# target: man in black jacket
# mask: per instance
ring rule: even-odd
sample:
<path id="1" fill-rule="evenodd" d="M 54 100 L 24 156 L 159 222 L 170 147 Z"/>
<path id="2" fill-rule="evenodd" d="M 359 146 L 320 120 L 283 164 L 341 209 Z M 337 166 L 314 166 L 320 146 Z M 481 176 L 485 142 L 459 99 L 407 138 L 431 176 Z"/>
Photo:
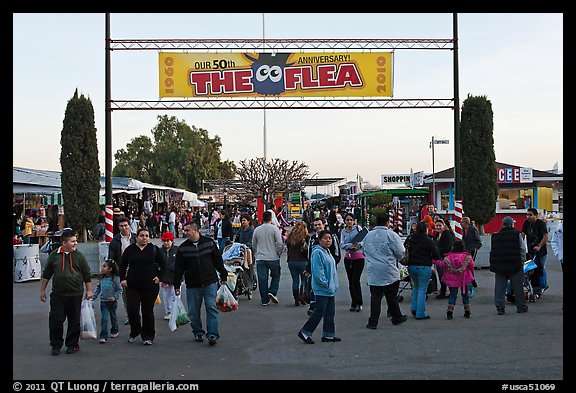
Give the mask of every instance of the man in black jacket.
<path id="1" fill-rule="evenodd" d="M 217 272 L 219 273 L 221 285 L 226 285 L 228 272 L 224 266 L 220 251 L 213 240 L 200 234 L 197 224 L 188 222 L 184 226 L 183 230 L 187 240 L 180 245 L 176 256 L 174 275 L 174 285 L 176 297 L 180 295 L 180 284 L 183 274 L 185 279 L 188 314 L 196 342 L 203 342 L 203 336 L 207 335 L 209 344 L 214 346 L 219 338 L 218 319 L 218 311 L 216 305 L 216 297 L 219 286 Z M 203 300 L 205 304 L 207 332 L 203 329 L 200 315 Z"/>
<path id="2" fill-rule="evenodd" d="M 136 233 L 132 233 L 130 227 L 130 220 L 126 217 L 120 217 L 117 224 L 120 231 L 113 238 L 108 247 L 108 259 L 112 259 L 118 264 L 120 264 L 122 255 L 125 249 L 130 245 L 136 243 Z M 122 296 L 123 302 L 126 313 L 128 314 L 127 306 L 126 291 L 122 290 Z M 123 325 L 129 325 L 129 320 L 127 319 Z"/>
<path id="3" fill-rule="evenodd" d="M 495 272 L 495 305 L 499 316 L 505 314 L 505 298 L 507 281 L 510 280 L 517 310 L 518 313 L 527 312 L 528 308 L 525 302 L 523 291 L 523 282 L 524 278 L 523 263 L 525 259 L 526 251 L 523 246 L 522 233 L 513 227 L 514 221 L 512 217 L 507 216 L 502 221 L 502 227 L 499 232 L 492 234 L 491 239 L 490 264 L 490 271 Z"/>

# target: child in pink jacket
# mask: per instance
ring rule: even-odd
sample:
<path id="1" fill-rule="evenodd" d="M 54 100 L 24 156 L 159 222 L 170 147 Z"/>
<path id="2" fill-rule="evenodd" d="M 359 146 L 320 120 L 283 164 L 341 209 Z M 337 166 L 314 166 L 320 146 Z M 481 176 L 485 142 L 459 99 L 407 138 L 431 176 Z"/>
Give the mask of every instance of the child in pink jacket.
<path id="1" fill-rule="evenodd" d="M 449 287 L 450 293 L 448 301 L 447 315 L 447 319 L 452 319 L 458 291 L 460 287 L 462 296 L 462 301 L 464 308 L 464 318 L 470 318 L 470 299 L 466 289 L 467 285 L 474 280 L 473 270 L 474 266 L 474 262 L 470 254 L 466 252 L 462 240 L 456 240 L 453 245 L 452 251 L 447 254 L 443 260 L 433 260 L 434 264 L 444 269 L 442 277 L 442 281 Z"/>

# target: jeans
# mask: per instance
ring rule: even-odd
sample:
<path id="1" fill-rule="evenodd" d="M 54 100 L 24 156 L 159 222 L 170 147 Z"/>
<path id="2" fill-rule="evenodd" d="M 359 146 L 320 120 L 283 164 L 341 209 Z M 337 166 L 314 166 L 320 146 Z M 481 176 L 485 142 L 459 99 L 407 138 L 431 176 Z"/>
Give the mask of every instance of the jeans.
<path id="1" fill-rule="evenodd" d="M 450 290 L 448 304 L 453 305 L 455 305 L 459 287 L 449 287 L 449 292 Z M 465 304 L 470 304 L 470 300 L 468 296 L 466 288 L 465 288 L 461 290 L 462 294 L 462 303 Z"/>
<path id="2" fill-rule="evenodd" d="M 363 305 L 362 293 L 361 288 L 360 278 L 364 268 L 365 263 L 365 259 L 357 259 L 353 260 L 344 258 L 344 264 L 349 284 L 349 290 L 351 298 L 351 307 L 354 307 Z"/>
<path id="3" fill-rule="evenodd" d="M 303 279 L 303 275 L 308 261 L 288 261 L 288 265 L 292 279 L 292 291 L 299 291 L 301 278 Z"/>
<path id="4" fill-rule="evenodd" d="M 117 302 L 102 301 L 102 299 L 100 303 L 101 319 L 101 330 L 99 338 L 104 339 L 108 338 L 108 319 L 110 319 L 111 324 L 111 328 L 110 333 L 115 334 L 119 332 L 117 316 Z"/>
<path id="5" fill-rule="evenodd" d="M 408 266 L 408 272 L 413 284 L 412 289 L 411 306 L 411 310 L 416 312 L 416 318 L 423 318 L 427 316 L 426 311 L 426 294 L 430 279 L 432 270 L 431 271 L 431 266 Z"/>
<path id="6" fill-rule="evenodd" d="M 194 335 L 205 334 L 209 337 L 219 338 L 219 315 L 216 306 L 216 297 L 219 284 L 216 282 L 203 287 L 186 288 L 186 297 L 188 309 L 188 316 L 190 320 L 192 330 Z M 201 308 L 203 300 L 204 301 L 206 313 L 206 320 L 207 332 L 202 328 L 201 313 Z"/>
<path id="7" fill-rule="evenodd" d="M 524 310 L 528 308 L 525 303 L 523 287 L 524 275 L 522 268 L 519 271 L 513 274 L 495 273 L 495 286 L 494 290 L 495 304 L 497 310 L 505 310 L 505 301 L 506 287 L 509 279 L 511 284 L 516 306 L 518 310 Z"/>
<path id="8" fill-rule="evenodd" d="M 276 296 L 279 288 L 280 276 L 281 271 L 280 264 L 280 259 L 276 260 L 260 260 L 256 261 L 257 268 L 258 286 L 262 304 L 269 303 L 268 292 Z M 271 280 L 269 286 L 268 281 L 268 274 L 270 274 Z"/>
<path id="9" fill-rule="evenodd" d="M 546 260 L 548 255 L 544 255 L 540 256 L 537 256 L 534 261 L 538 267 L 533 270 L 532 273 L 531 281 L 533 289 L 536 294 L 541 294 L 543 290 L 547 285 L 547 276 L 545 268 Z"/>
<path id="10" fill-rule="evenodd" d="M 301 330 L 306 336 L 311 336 L 322 319 L 323 321 L 323 326 L 322 337 L 335 337 L 335 324 L 334 320 L 335 314 L 335 296 L 326 296 L 316 295 L 316 305 L 312 313 Z"/>
<path id="11" fill-rule="evenodd" d="M 217 242 L 218 246 L 219 249 L 221 254 L 225 251 L 224 250 L 226 243 L 226 238 L 217 238 Z"/>
<path id="12" fill-rule="evenodd" d="M 386 297 L 387 306 L 391 316 L 392 323 L 399 322 L 403 316 L 399 307 L 398 298 L 397 294 L 398 294 L 399 285 L 400 281 L 399 280 L 389 285 L 383 286 L 374 286 L 370 285 L 371 300 L 370 303 L 370 315 L 368 321 L 368 325 L 373 326 L 377 326 L 381 311 L 381 302 L 383 297 Z"/>

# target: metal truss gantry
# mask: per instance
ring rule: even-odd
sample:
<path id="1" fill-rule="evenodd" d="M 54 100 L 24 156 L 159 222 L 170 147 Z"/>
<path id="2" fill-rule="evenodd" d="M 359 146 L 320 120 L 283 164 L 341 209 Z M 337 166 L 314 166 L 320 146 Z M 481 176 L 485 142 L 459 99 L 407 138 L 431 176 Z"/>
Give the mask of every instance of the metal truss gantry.
<path id="1" fill-rule="evenodd" d="M 248 51 L 257 52 L 295 51 L 303 53 L 310 51 L 322 51 L 329 53 L 334 51 L 365 52 L 383 50 L 454 50 L 454 39 L 264 39 L 109 39 L 110 51 L 127 51 L 142 50 L 227 53 Z M 193 110 L 216 109 L 395 109 L 438 108 L 455 109 L 454 98 L 428 98 L 412 99 L 361 97 L 326 97 L 322 98 L 308 97 L 274 97 L 270 98 L 260 97 L 258 98 L 204 98 L 144 100 L 110 100 L 111 110 Z"/>

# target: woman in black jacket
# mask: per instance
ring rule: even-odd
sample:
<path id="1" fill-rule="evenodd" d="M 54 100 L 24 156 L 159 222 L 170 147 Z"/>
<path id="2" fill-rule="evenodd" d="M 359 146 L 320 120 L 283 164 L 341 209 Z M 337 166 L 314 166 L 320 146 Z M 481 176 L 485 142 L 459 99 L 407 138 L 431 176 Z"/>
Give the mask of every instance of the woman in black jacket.
<path id="1" fill-rule="evenodd" d="M 130 325 L 130 334 L 128 338 L 128 343 L 133 343 L 140 334 L 144 345 L 152 345 L 155 335 L 154 304 L 159 292 L 159 282 L 165 268 L 165 258 L 157 246 L 149 242 L 149 230 L 141 227 L 137 232 L 136 243 L 129 245 L 122 254 L 120 266 L 120 276 L 121 284 L 126 292 L 128 318 Z M 140 308 L 142 312 L 142 319 L 140 315 Z"/>
<path id="2" fill-rule="evenodd" d="M 412 293 L 411 312 L 418 320 L 429 319 L 429 315 L 427 315 L 425 307 L 426 303 L 426 293 L 431 275 L 432 259 L 440 259 L 440 254 L 434 241 L 427 236 L 427 224 L 422 221 L 417 223 L 416 228 L 416 232 L 410 235 L 406 242 L 406 249 L 408 253 L 408 271 L 413 284 Z"/>
<path id="3" fill-rule="evenodd" d="M 436 220 L 435 224 L 435 228 L 436 234 L 434 238 L 436 242 L 441 258 L 437 259 L 443 259 L 452 249 L 455 238 L 450 226 L 441 218 Z M 436 267 L 438 274 L 438 278 L 441 284 L 439 294 L 435 297 L 438 299 L 443 299 L 448 297 L 448 289 L 446 285 L 442 280 L 443 269 L 437 266 Z"/>

